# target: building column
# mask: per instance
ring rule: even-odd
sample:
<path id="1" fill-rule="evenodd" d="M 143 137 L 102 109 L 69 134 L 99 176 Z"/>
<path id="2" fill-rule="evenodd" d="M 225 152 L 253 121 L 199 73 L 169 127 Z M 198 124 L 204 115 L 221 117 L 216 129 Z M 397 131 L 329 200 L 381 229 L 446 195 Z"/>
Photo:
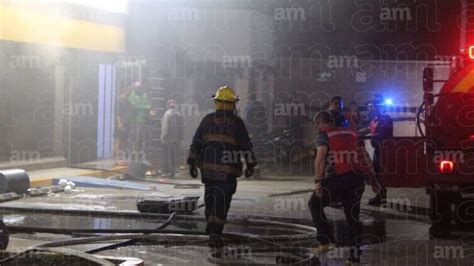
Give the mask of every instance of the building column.
<path id="1" fill-rule="evenodd" d="M 65 73 L 66 69 L 64 65 L 55 65 L 55 89 L 54 112 L 54 147 L 53 149 L 56 156 L 64 156 L 63 143 L 64 145 L 64 126 L 65 120 L 64 116 L 65 104 Z"/>

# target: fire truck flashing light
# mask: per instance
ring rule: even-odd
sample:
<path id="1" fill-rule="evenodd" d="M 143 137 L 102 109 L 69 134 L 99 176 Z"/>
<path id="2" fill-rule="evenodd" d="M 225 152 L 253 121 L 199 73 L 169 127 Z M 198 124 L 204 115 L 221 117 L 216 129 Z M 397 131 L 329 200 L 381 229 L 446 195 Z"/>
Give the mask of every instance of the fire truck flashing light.
<path id="1" fill-rule="evenodd" d="M 474 59 L 474 46 L 469 46 L 468 50 L 469 54 L 469 58 L 472 59 Z"/>
<path id="2" fill-rule="evenodd" d="M 454 165 L 453 161 L 444 160 L 446 161 L 441 161 L 439 165 L 439 169 L 442 174 L 446 174 L 454 172 L 453 171 Z"/>

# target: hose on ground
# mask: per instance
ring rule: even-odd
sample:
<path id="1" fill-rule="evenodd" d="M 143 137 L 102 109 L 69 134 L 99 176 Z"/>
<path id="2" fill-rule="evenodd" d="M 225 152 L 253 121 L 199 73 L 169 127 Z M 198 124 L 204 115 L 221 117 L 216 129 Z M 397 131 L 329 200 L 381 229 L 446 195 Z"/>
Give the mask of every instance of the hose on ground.
<path id="1" fill-rule="evenodd" d="M 64 234 L 82 233 L 97 234 L 120 234 L 130 237 L 126 238 L 131 240 L 132 236 L 143 236 L 146 234 L 156 234 L 158 233 L 167 235 L 171 235 L 206 236 L 205 232 L 197 231 L 171 230 L 164 229 L 156 230 L 153 229 L 147 230 L 140 229 L 136 230 L 132 229 L 128 230 L 124 229 L 89 229 L 67 228 L 63 229 L 59 228 L 26 227 L 19 226 L 8 227 L 11 233 L 17 232 L 28 233 L 41 233 Z M 256 237 L 237 234 L 225 234 L 229 237 L 236 236 L 240 238 L 244 237 L 248 239 L 258 239 L 263 241 L 278 242 L 294 242 L 311 241 L 315 239 L 315 230 L 313 233 L 309 232 L 305 234 L 284 235 L 268 236 L 262 236 Z"/>
<path id="2" fill-rule="evenodd" d="M 115 234 L 119 233 L 126 235 L 112 236 L 102 236 L 76 239 L 67 241 L 74 241 L 72 243 L 77 243 L 75 241 L 82 241 L 81 239 L 85 241 L 100 241 L 101 237 L 105 237 L 108 240 L 113 240 L 106 237 L 112 237 L 115 241 L 114 237 L 118 237 L 118 239 L 131 239 L 135 238 L 146 239 L 153 234 L 167 235 L 172 236 L 194 236 L 199 237 L 207 235 L 203 232 L 199 231 L 168 230 L 164 229 L 177 215 L 171 215 L 168 220 L 156 229 L 145 230 L 141 229 L 136 230 L 130 229 L 89 229 L 67 228 L 50 228 L 32 227 L 12 226 L 8 228 L 12 232 L 37 232 L 62 234 L 85 233 L 92 233 L 96 234 L 100 233 Z M 278 227 L 296 231 L 296 234 L 286 235 L 258 236 L 251 236 L 233 233 L 224 235 L 232 241 L 236 240 L 240 241 L 243 239 L 270 243 L 287 242 L 312 241 L 315 237 L 316 232 L 315 228 L 303 225 L 264 220 L 252 219 L 247 218 L 245 219 L 227 221 L 228 224 L 234 224 L 248 226 L 252 226 L 261 225 Z M 143 235 L 145 234 L 152 234 L 150 235 Z"/>
<path id="3" fill-rule="evenodd" d="M 226 246 L 221 249 L 211 249 L 211 252 L 208 256 L 208 261 L 215 264 L 238 265 L 259 265 L 266 264 L 257 261 L 253 256 L 257 253 L 272 253 L 280 265 L 299 263 L 305 264 L 315 259 L 315 257 L 308 248 L 296 247 L 286 247 L 278 245 L 271 245 L 264 247 L 254 247 L 250 245 L 246 246 Z M 53 242 L 40 245 L 35 248 L 38 250 L 54 250 L 53 247 L 61 247 L 73 245 L 78 245 L 126 239 L 139 239 L 143 241 L 150 241 L 154 244 L 165 244 L 169 245 L 170 243 L 187 245 L 191 244 L 195 245 L 200 243 L 204 244 L 208 242 L 208 236 L 205 235 L 197 236 L 169 234 L 158 234 L 154 235 L 123 235 L 95 237 Z M 247 239 L 248 237 L 237 234 L 225 234 L 224 238 L 240 238 Z M 249 251 L 244 254 L 234 254 L 233 249 L 244 249 Z M 228 244 L 236 244 L 242 241 L 225 242 Z M 246 258 L 240 255 L 248 256 Z M 286 258 L 287 263 L 284 262 Z"/>
<path id="4" fill-rule="evenodd" d="M 253 248 L 240 250 L 240 248 L 236 246 L 236 251 L 234 247 L 229 247 L 226 251 L 226 248 L 209 253 L 207 260 L 211 263 L 218 265 L 244 265 L 248 266 L 253 265 L 269 265 L 268 261 L 264 261 L 256 256 L 255 255 L 259 253 L 272 253 L 275 260 L 270 264 L 283 265 L 320 265 L 318 258 L 307 248 L 288 248 L 284 247 L 276 250 L 267 248 Z"/>
<path id="5" fill-rule="evenodd" d="M 145 234 L 133 234 L 111 235 L 100 236 L 79 238 L 46 243 L 36 246 L 40 248 L 60 247 L 76 245 L 82 245 L 101 242 L 106 242 L 126 239 L 127 240 L 133 239 L 145 242 L 151 242 L 154 244 L 162 244 L 171 245 L 197 243 L 207 243 L 209 239 L 208 235 L 203 232 L 199 235 L 195 234 L 188 234 L 185 232 L 181 234 L 172 234 L 160 233 L 143 235 Z M 267 238 L 259 236 L 251 236 L 235 233 L 226 233 L 223 234 L 226 244 L 239 244 L 243 242 L 257 243 L 270 245 L 273 250 L 276 248 L 286 248 L 277 242 L 279 241 L 271 241 Z"/>
<path id="6" fill-rule="evenodd" d="M 209 243 L 208 235 L 201 231 L 192 231 L 160 229 L 109 229 L 51 228 L 37 227 L 9 226 L 10 232 L 37 232 L 61 234 L 89 233 L 96 234 L 102 233 L 109 234 L 123 234 L 121 235 L 106 235 L 80 238 L 47 243 L 39 246 L 39 248 L 54 247 L 59 247 L 109 241 L 113 241 L 128 240 L 118 245 L 123 247 L 123 243 L 133 240 L 133 242 L 142 242 L 155 244 L 172 245 L 202 244 Z M 290 257 L 282 255 L 278 253 L 285 248 L 285 244 L 291 243 L 292 247 L 299 243 L 306 243 L 314 241 L 316 231 L 314 227 L 307 226 L 293 223 L 288 223 L 247 217 L 239 219 L 229 219 L 226 223 L 247 226 L 269 226 L 282 228 L 286 231 L 293 231 L 296 233 L 289 235 L 253 236 L 233 233 L 229 234 L 224 234 L 224 238 L 227 244 L 243 244 L 247 245 L 256 252 L 255 248 L 267 247 L 261 252 L 272 252 L 277 256 L 282 256 L 286 258 L 293 258 L 298 255 L 298 248 L 291 248 Z M 125 212 L 93 211 L 98 215 L 104 215 L 108 217 L 117 216 L 122 216 L 162 218 L 168 218 L 167 222 L 171 220 L 192 221 L 205 221 L 204 217 L 199 217 L 188 215 L 174 215 L 170 216 L 163 214 L 144 214 L 133 212 Z M 64 210 L 46 209 L 45 211 L 55 212 L 65 215 L 71 214 L 76 215 L 86 214 L 91 215 L 91 211 Z M 217 254 L 211 253 L 208 259 L 210 262 L 227 263 L 229 258 L 223 258 Z M 0 209 L 6 209 L 18 211 L 29 212 L 23 208 L 9 208 L 0 207 Z M 230 258 L 235 265 L 242 265 L 240 260 Z M 116 243 L 105 247 L 108 249 L 115 248 Z M 301 261 L 306 261 L 310 257 L 306 257 Z M 101 250 L 96 251 L 92 250 L 92 254 Z"/>
<path id="7" fill-rule="evenodd" d="M 93 243 L 121 240 L 139 239 L 140 240 L 145 241 L 147 240 L 157 244 L 164 244 L 172 242 L 175 243 L 187 243 L 191 241 L 202 242 L 208 242 L 208 236 L 204 235 L 169 234 L 157 233 L 159 234 L 151 234 L 147 235 L 141 234 L 134 234 L 112 235 L 101 236 L 93 237 L 89 237 L 73 239 L 51 242 L 50 242 L 36 246 L 40 248 L 51 247 L 60 247 L 76 245 L 81 245 Z"/>
<path id="8" fill-rule="evenodd" d="M 5 211 L 24 212 L 28 213 L 41 211 L 42 214 L 76 215 L 99 216 L 104 216 L 108 218 L 117 217 L 140 218 L 157 218 L 168 219 L 170 214 L 157 214 L 133 212 L 132 211 L 126 212 L 119 211 L 83 210 L 60 209 L 40 208 L 16 207 L 4 206 L 0 206 L 0 210 Z M 244 225 L 257 225 L 265 226 L 272 225 L 295 230 L 303 235 L 309 234 L 313 235 L 316 231 L 315 227 L 292 223 L 272 221 L 270 219 L 276 220 L 278 217 L 266 217 L 266 219 L 254 219 L 250 217 L 239 218 L 229 217 L 225 224 Z M 205 221 L 205 217 L 201 216 L 176 214 L 173 219 L 176 221 L 184 221 L 188 222 L 193 221 Z M 7 226 L 14 231 L 18 231 L 24 228 L 26 230 L 32 229 L 43 230 L 50 230 L 50 232 L 66 232 L 71 233 L 72 230 L 55 228 L 42 228 L 15 226 Z M 109 229 L 71 229 L 79 233 L 112 232 L 112 231 L 118 233 L 122 230 L 118 229 L 111 230 Z M 140 229 L 140 233 L 148 233 L 151 231 Z M 297 237 L 299 236 L 294 234 L 285 237 Z M 123 232 L 135 231 L 127 229 L 121 231 Z M 175 231 L 179 233 L 183 231 Z"/>
<path id="9" fill-rule="evenodd" d="M 114 249 L 125 246 L 133 245 L 139 241 L 136 239 L 131 239 L 126 241 L 118 243 L 117 243 L 103 247 L 97 248 L 95 249 L 89 250 L 85 253 L 91 254 L 111 249 Z M 167 220 L 163 223 L 158 226 L 155 230 L 159 230 L 165 228 L 173 222 L 175 215 L 176 217 L 176 212 L 173 212 Z"/>
<path id="10" fill-rule="evenodd" d="M 13 263 L 12 265 L 18 265 L 14 261 L 15 259 L 28 257 L 30 257 L 26 255 L 33 252 L 47 252 L 76 257 L 89 261 L 91 263 L 95 263 L 96 265 L 111 266 L 116 265 L 108 261 L 92 255 L 78 251 L 68 249 L 60 248 L 45 248 L 33 247 L 35 248 L 28 249 L 22 252 L 15 254 L 0 261 L 0 265 L 5 265 L 9 262 Z"/>

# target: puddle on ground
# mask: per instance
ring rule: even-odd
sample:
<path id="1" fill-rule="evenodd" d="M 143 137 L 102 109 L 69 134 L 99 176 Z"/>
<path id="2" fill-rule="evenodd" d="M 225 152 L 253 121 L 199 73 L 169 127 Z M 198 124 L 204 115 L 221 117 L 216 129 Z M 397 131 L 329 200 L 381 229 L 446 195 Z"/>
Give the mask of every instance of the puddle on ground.
<path id="1" fill-rule="evenodd" d="M 98 229 L 140 229 L 151 230 L 156 228 L 167 219 L 164 218 L 149 217 L 139 218 L 76 215 L 66 214 L 53 214 L 39 211 L 31 214 L 4 211 L 0 217 L 7 225 L 18 226 L 48 228 Z M 386 222 L 380 221 L 364 221 L 363 232 L 368 242 L 377 243 L 388 241 L 399 240 L 403 238 L 422 240 L 429 240 L 428 232 L 429 224 L 410 221 L 396 220 L 390 220 Z M 304 233 L 304 231 L 291 229 L 269 225 L 257 225 L 235 224 L 228 223 L 225 227 L 225 232 L 252 235 L 264 235 L 268 236 L 283 235 L 293 235 L 299 233 Z M 204 232 L 206 225 L 205 221 L 180 221 L 174 222 L 166 228 L 167 230 L 190 231 Z M 347 232 L 346 222 L 343 220 L 333 221 L 333 230 L 337 239 L 345 243 Z"/>
<path id="2" fill-rule="evenodd" d="M 24 213 L 20 214 L 12 212 L 4 211 L 0 217 L 7 225 L 14 226 L 53 228 L 96 229 L 153 229 L 166 219 L 148 218 L 133 218 L 77 215 L 63 214 L 52 214 L 39 212 L 28 214 Z M 148 264 L 153 265 L 159 263 L 178 265 L 191 262 L 196 265 L 211 265 L 207 259 L 210 249 L 201 243 L 197 244 L 189 243 L 184 246 L 173 246 L 171 242 L 169 246 L 153 245 L 141 245 L 125 247 L 99 253 L 103 255 L 108 255 L 141 258 Z M 405 220 L 389 220 L 385 222 L 376 220 L 364 220 L 364 236 L 362 240 L 367 244 L 397 241 L 403 236 L 420 241 L 429 240 L 428 233 L 429 224 Z M 224 232 L 252 235 L 274 236 L 279 235 L 294 235 L 298 232 L 284 228 L 278 228 L 274 226 L 254 226 L 234 224 L 227 224 Z M 165 228 L 171 230 L 205 232 L 205 221 L 178 221 Z M 333 221 L 333 228 L 338 242 L 346 242 L 346 224 L 344 220 Z M 264 254 L 258 258 L 270 263 L 266 260 L 274 260 L 274 255 L 268 257 Z M 311 242 L 302 245 L 308 247 L 315 243 Z"/>

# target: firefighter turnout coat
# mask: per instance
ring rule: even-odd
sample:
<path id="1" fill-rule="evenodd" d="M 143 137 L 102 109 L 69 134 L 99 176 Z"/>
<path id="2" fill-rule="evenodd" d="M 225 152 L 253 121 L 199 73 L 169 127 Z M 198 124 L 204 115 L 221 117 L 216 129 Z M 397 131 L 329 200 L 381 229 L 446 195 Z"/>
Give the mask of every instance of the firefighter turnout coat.
<path id="1" fill-rule="evenodd" d="M 206 116 L 201 122 L 193 138 L 188 159 L 188 165 L 197 165 L 201 170 L 201 174 L 203 183 L 209 182 L 228 182 L 233 181 L 242 175 L 242 163 L 241 159 L 243 158 L 248 166 L 254 166 L 256 163 L 252 148 L 252 145 L 245 125 L 241 118 L 236 115 L 233 110 L 219 110 Z"/>

